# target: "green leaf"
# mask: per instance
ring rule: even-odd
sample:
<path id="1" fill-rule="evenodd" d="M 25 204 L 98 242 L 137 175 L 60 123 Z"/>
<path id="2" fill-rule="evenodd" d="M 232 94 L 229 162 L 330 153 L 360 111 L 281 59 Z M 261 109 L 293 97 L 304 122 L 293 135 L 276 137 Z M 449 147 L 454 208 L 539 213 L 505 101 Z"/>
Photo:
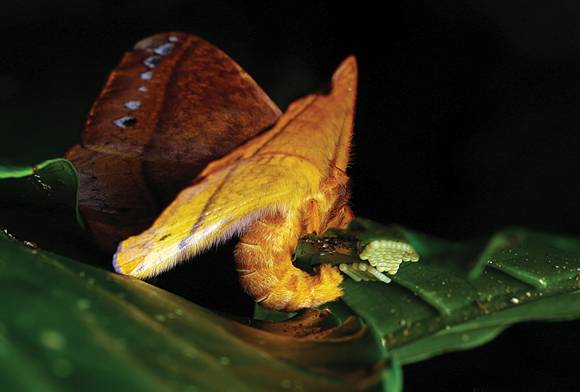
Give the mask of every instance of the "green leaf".
<path id="1" fill-rule="evenodd" d="M 214 313 L 139 280 L 114 274 L 37 249 L 31 249 L 13 240 L 0 238 L 0 296 L 3 300 L 0 315 L 0 377 L 5 390 L 75 390 L 87 386 L 94 390 L 198 390 L 202 391 L 247 390 L 386 390 L 401 390 L 401 374 L 396 361 L 382 361 L 384 355 L 370 330 L 353 318 L 337 327 L 328 324 L 329 313 L 309 312 L 284 323 L 261 322 L 248 319 L 236 321 Z"/>
<path id="2" fill-rule="evenodd" d="M 0 165 L 0 181 L 0 192 L 2 196 L 2 207 L 11 206 L 24 206 L 28 208 L 36 207 L 58 214 L 69 214 L 74 216 L 80 227 L 84 226 L 79 212 L 77 202 L 79 182 L 77 172 L 71 162 L 65 159 L 51 159 L 31 167 L 12 166 Z"/>
<path id="3" fill-rule="evenodd" d="M 127 387 L 134 389 L 247 390 L 263 389 L 326 390 L 401 390 L 402 380 L 400 365 L 420 361 L 448 351 L 471 348 L 489 341 L 513 323 L 529 320 L 564 320 L 580 317 L 579 273 L 580 241 L 516 228 L 499 232 L 486 241 L 459 243 L 442 240 L 395 226 L 386 227 L 360 218 L 346 231 L 334 231 L 330 236 L 301 241 L 295 262 L 307 269 L 321 263 L 359 262 L 358 252 L 372 240 L 395 237 L 412 245 L 421 257 L 420 263 L 403 263 L 392 284 L 344 282 L 344 300 L 326 305 L 334 314 L 305 312 L 292 317 L 257 310 L 257 320 L 235 320 L 211 312 L 140 281 L 108 273 L 37 249 L 27 248 L 14 241 L 0 239 L 0 292 L 5 303 L 0 314 L 0 375 L 9 387 L 20 389 L 75 389 L 90 382 L 97 389 Z M 78 175 L 67 160 L 52 160 L 32 168 L 0 168 L 0 226 L 20 240 L 36 240 L 43 247 L 59 250 L 79 233 L 77 202 Z M 334 240 L 333 251 L 317 247 Z M 270 318 L 284 321 L 269 323 Z M 353 314 L 363 318 L 363 325 Z"/>
<path id="4" fill-rule="evenodd" d="M 76 170 L 70 162 L 64 159 L 52 159 L 31 167 L 0 166 L 0 224 L 0 232 L 6 236 L 17 238 L 34 246 L 40 246 L 47 249 L 56 250 L 60 253 L 70 254 L 74 253 L 73 248 L 82 242 L 82 234 L 83 223 L 79 213 L 77 202 L 79 181 Z"/>
<path id="5" fill-rule="evenodd" d="M 386 227 L 367 220 L 357 219 L 345 232 L 335 231 L 328 234 L 334 243 L 343 242 L 339 258 L 342 262 L 359 262 L 357 250 L 372 239 L 391 238 L 393 231 L 399 231 L 398 235 L 406 240 L 421 256 L 419 263 L 404 263 L 390 284 L 375 282 L 357 282 L 345 278 L 343 302 L 356 314 L 362 317 L 379 335 L 388 349 L 404 364 L 426 359 L 444 352 L 475 347 L 492 339 L 511 324 L 529 320 L 566 320 L 580 317 L 580 240 L 539 233 L 517 228 L 503 230 L 491 237 L 487 242 L 457 243 L 441 240 L 397 227 Z M 316 241 L 311 238 L 302 241 L 297 250 L 297 261 L 311 265 L 324 263 L 336 256 L 321 245 L 330 241 L 323 236 Z"/>

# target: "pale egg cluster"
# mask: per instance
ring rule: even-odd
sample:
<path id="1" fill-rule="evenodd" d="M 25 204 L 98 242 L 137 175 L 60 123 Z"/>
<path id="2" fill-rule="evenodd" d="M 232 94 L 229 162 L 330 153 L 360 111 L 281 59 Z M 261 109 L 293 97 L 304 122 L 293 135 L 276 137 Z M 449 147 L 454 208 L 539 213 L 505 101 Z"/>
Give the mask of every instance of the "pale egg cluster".
<path id="1" fill-rule="evenodd" d="M 403 242 L 390 240 L 376 240 L 370 242 L 362 251 L 359 255 L 360 259 L 367 262 L 347 264 L 340 264 L 339 268 L 344 273 L 356 281 L 381 281 L 388 284 L 391 280 L 383 273 L 386 272 L 392 275 L 396 274 L 402 262 L 405 261 L 418 262 L 419 256 L 409 244 Z"/>
<path id="2" fill-rule="evenodd" d="M 346 264 L 344 263 L 339 265 L 340 271 L 344 273 L 351 278 L 357 282 L 364 281 L 381 281 L 385 283 L 390 283 L 391 279 L 384 274 L 365 262 L 359 263 L 352 263 Z"/>

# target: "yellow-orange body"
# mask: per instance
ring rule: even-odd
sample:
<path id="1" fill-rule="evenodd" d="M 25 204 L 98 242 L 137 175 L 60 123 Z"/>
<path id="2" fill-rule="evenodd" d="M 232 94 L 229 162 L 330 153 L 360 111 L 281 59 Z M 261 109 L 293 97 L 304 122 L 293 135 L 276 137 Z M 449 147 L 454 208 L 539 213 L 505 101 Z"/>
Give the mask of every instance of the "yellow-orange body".
<path id="1" fill-rule="evenodd" d="M 321 233 L 329 227 L 342 227 L 353 217 L 348 206 L 348 178 L 345 172 L 348 164 L 354 112 L 357 73 L 355 59 L 351 57 L 343 62 L 333 77 L 332 88 L 328 94 L 314 94 L 294 102 L 273 128 L 254 138 L 221 159 L 213 162 L 205 169 L 192 185 L 184 189 L 148 230 L 121 243 L 115 256 L 115 267 L 119 272 L 143 278 L 155 275 L 235 234 L 242 234 L 236 250 L 236 260 L 242 285 L 251 296 L 268 308 L 290 311 L 315 306 L 338 298 L 341 294 L 342 275 L 335 267 L 323 265 L 313 276 L 292 266 L 292 256 L 299 237 L 308 233 Z"/>
<path id="2" fill-rule="evenodd" d="M 292 310 L 317 306 L 340 297 L 342 293 L 340 286 L 342 276 L 338 269 L 329 265 L 322 265 L 315 275 L 311 275 L 295 267 L 292 263 L 292 256 L 299 237 L 306 233 L 321 233 L 325 228 L 318 218 L 322 212 L 318 208 L 320 204 L 313 198 L 303 208 L 289 212 L 271 214 L 258 219 L 241 238 L 236 248 L 236 261 L 241 283 L 247 292 L 254 297 L 257 302 L 268 308 L 283 310 Z M 346 206 L 338 212 L 335 218 L 328 226 L 337 227 L 344 227 L 351 218 L 350 210 Z M 320 194 L 324 198 L 332 198 L 332 194 Z M 326 205 L 328 200 L 323 200 Z"/>

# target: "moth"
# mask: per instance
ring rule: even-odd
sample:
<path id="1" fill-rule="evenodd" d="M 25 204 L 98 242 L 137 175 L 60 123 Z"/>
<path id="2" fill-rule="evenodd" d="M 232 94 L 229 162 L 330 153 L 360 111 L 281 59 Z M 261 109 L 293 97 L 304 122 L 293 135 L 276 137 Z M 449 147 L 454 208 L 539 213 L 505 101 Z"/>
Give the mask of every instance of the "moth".
<path id="1" fill-rule="evenodd" d="M 124 55 L 118 66 L 112 71 L 104 87 L 89 113 L 80 144 L 72 147 L 65 155 L 77 168 L 80 180 L 79 205 L 90 234 L 101 250 L 112 254 L 120 241 L 147 228 L 176 194 L 194 179 L 208 163 L 223 156 L 258 133 L 272 126 L 281 115 L 281 111 L 246 72 L 224 53 L 203 39 L 189 34 L 170 32 L 156 35 L 143 39 Z"/>
<path id="2" fill-rule="evenodd" d="M 241 235 L 234 254 L 242 288 L 258 302 L 267 308 L 289 311 L 316 306 L 340 297 L 343 277 L 337 267 L 322 264 L 312 275 L 291 264 L 298 238 L 307 233 L 319 234 L 332 227 L 344 227 L 354 216 L 348 205 L 349 191 L 347 170 L 352 135 L 357 84 L 357 66 L 354 56 L 344 60 L 333 75 L 330 91 L 306 96 L 292 103 L 284 114 L 240 67 L 218 49 L 198 37 L 181 33 L 167 33 L 151 37 L 138 43 L 113 72 L 90 113 L 80 146 L 73 147 L 67 155 L 79 169 L 81 181 L 81 208 L 95 237 L 104 250 L 120 240 L 113 261 L 116 272 L 144 279 L 154 276 L 236 235 Z M 167 201 L 171 202 L 151 224 L 152 219 Z"/>

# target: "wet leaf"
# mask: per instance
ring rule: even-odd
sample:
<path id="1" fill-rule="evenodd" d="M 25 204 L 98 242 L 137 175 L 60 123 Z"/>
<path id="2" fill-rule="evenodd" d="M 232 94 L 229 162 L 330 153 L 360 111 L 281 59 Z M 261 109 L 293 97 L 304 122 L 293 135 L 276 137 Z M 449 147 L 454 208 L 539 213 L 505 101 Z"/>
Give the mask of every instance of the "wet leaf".
<path id="1" fill-rule="evenodd" d="M 5 236 L 12 237 L 27 243 L 32 247 L 38 246 L 68 254 L 82 243 L 82 234 L 83 222 L 77 208 L 78 178 L 77 172 L 71 163 L 64 159 L 52 159 L 30 167 L 0 166 L 0 230 Z"/>
<path id="2" fill-rule="evenodd" d="M 496 233 L 486 242 L 456 243 L 434 238 L 398 227 L 386 227 L 367 220 L 360 219 L 353 222 L 348 231 L 334 231 L 329 238 L 335 241 L 340 237 L 346 251 L 342 251 L 338 258 L 342 262 L 359 261 L 356 249 L 370 240 L 392 235 L 393 230 L 414 247 L 421 257 L 419 263 L 403 263 L 391 284 L 376 282 L 356 282 L 348 278 L 343 284 L 344 294 L 342 300 L 353 312 L 363 318 L 382 338 L 386 347 L 398 357 L 403 364 L 426 359 L 443 352 L 474 347 L 487 342 L 513 323 L 531 320 L 566 320 L 580 317 L 580 240 L 571 238 L 539 233 L 519 228 L 510 228 Z M 333 252 L 322 252 L 318 245 L 329 241 L 323 237 L 316 242 L 311 238 L 302 242 L 297 251 L 297 262 L 312 265 L 333 259 Z"/>
<path id="3" fill-rule="evenodd" d="M 95 390 L 113 389 L 146 390 L 189 390 L 220 391 L 289 390 L 300 391 L 401 390 L 401 377 L 397 362 L 381 360 L 384 355 L 370 330 L 353 318 L 337 327 L 328 312 L 310 311 L 284 323 L 228 319 L 139 280 L 110 273 L 37 249 L 31 249 L 15 241 L 0 237 L 0 293 L 3 303 L 0 313 L 0 376 L 5 390 L 74 390 L 88 386 Z"/>

